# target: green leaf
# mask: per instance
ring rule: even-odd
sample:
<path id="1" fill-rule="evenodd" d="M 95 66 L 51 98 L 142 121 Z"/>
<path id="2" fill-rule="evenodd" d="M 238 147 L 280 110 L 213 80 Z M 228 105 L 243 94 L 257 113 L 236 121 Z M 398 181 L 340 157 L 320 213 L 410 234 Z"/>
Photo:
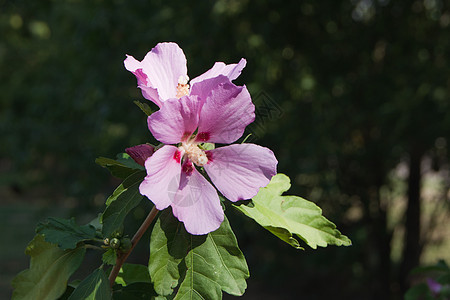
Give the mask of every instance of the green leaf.
<path id="1" fill-rule="evenodd" d="M 72 287 L 74 289 L 78 287 L 78 286 L 81 282 L 81 280 L 80 279 L 76 279 L 72 281 L 68 284 L 68 288 L 69 286 Z"/>
<path id="2" fill-rule="evenodd" d="M 118 275 L 116 278 L 115 282 L 124 286 L 137 282 L 143 282 L 150 283 L 150 277 L 149 272 L 147 266 L 142 265 L 138 264 L 124 264 L 120 270 Z"/>
<path id="3" fill-rule="evenodd" d="M 178 280 L 180 277 L 178 266 L 186 255 L 189 244 L 189 235 L 185 232 L 184 227 L 178 220 L 174 218 L 170 209 L 162 211 L 154 226 L 151 234 L 150 243 L 149 272 L 156 292 L 160 295 L 166 296 L 172 294 L 173 290 L 178 284 Z"/>
<path id="4" fill-rule="evenodd" d="M 215 144 L 213 143 L 202 143 L 198 145 L 201 149 L 206 150 L 211 150 L 215 149 Z"/>
<path id="5" fill-rule="evenodd" d="M 107 277 L 102 269 L 97 269 L 82 281 L 81 282 L 68 299 L 69 300 L 76 300 L 80 299 L 89 300 L 107 300 L 111 299 L 111 291 L 109 285 L 109 281 Z"/>
<path id="6" fill-rule="evenodd" d="M 219 229 L 206 235 L 198 236 L 189 234 L 178 220 L 174 218 L 170 209 L 163 212 L 154 227 L 152 234 L 150 246 L 150 261 L 149 265 L 150 275 L 154 283 L 155 289 L 160 295 L 169 295 L 180 280 L 182 281 L 175 299 L 222 299 L 222 290 L 233 295 L 242 295 L 246 288 L 246 280 L 249 276 L 248 266 L 243 255 L 238 246 L 236 238 L 226 218 L 222 223 Z"/>
<path id="7" fill-rule="evenodd" d="M 147 103 L 141 102 L 136 100 L 136 101 L 133 102 L 148 116 L 150 116 L 153 112 L 151 108 Z"/>
<path id="8" fill-rule="evenodd" d="M 252 199 L 253 207 L 242 205 L 232 205 L 236 208 L 284 241 L 296 248 L 301 249 L 300 245 L 294 235 L 296 235 L 314 249 L 318 246 L 325 247 L 331 244 L 340 246 L 342 245 L 347 246 L 351 245 L 351 241 L 337 230 L 335 225 L 324 217 L 320 208 L 313 203 L 297 196 L 281 196 L 283 192 L 287 191 L 290 187 L 290 178 L 283 174 L 276 174 L 265 188 L 260 189 L 259 193 Z"/>
<path id="9" fill-rule="evenodd" d="M 157 295 L 153 288 L 152 284 L 144 282 L 136 282 L 126 286 L 116 285 L 114 287 L 113 296 L 113 300 L 139 300 L 158 299 L 154 297 L 158 296 Z"/>
<path id="10" fill-rule="evenodd" d="M 109 204 L 102 216 L 101 221 L 103 225 L 102 230 L 103 236 L 108 237 L 117 230 L 121 229 L 124 221 L 129 212 L 139 204 L 143 197 L 139 191 L 139 185 L 145 174 L 142 170 L 129 176 L 116 190 L 113 194 L 112 199 L 108 199 Z"/>
<path id="11" fill-rule="evenodd" d="M 116 263 L 117 256 L 115 250 L 111 248 L 110 248 L 105 252 L 103 253 L 102 258 L 103 263 L 109 265 L 115 265 Z"/>
<path id="12" fill-rule="evenodd" d="M 120 163 L 121 163 L 127 167 L 128 167 L 135 170 L 144 170 L 145 168 L 137 163 L 131 156 L 126 153 L 119 153 L 116 158 L 116 160 Z"/>
<path id="13" fill-rule="evenodd" d="M 233 232 L 228 220 L 225 215 L 224 220 L 219 228 L 215 231 L 208 234 L 207 244 L 203 244 L 196 252 L 205 258 L 205 261 L 209 264 L 213 263 L 215 266 L 215 271 L 219 273 L 218 283 L 221 285 L 222 290 L 229 294 L 239 296 L 243 295 L 247 286 L 246 279 L 250 276 L 247 264 L 244 256 L 238 245 L 237 240 Z"/>
<path id="14" fill-rule="evenodd" d="M 108 197 L 106 201 L 106 205 L 108 206 L 114 201 L 123 193 L 128 189 L 131 187 L 141 183 L 146 174 L 144 171 L 138 171 L 129 175 L 115 190 L 112 195 Z M 102 217 L 99 219 L 102 220 Z"/>
<path id="15" fill-rule="evenodd" d="M 87 224 L 92 226 L 97 230 L 95 231 L 101 232 L 102 228 L 102 223 L 101 225 L 100 221 L 102 214 L 100 213 L 98 213 L 97 217 L 90 221 L 90 222 Z"/>
<path id="16" fill-rule="evenodd" d="M 435 265 L 429 266 L 421 266 L 414 268 L 411 272 L 411 274 L 428 273 L 433 272 L 437 273 L 436 272 L 442 273 L 443 272 L 450 272 L 450 269 L 446 262 L 442 260 L 439 260 Z"/>
<path id="17" fill-rule="evenodd" d="M 13 279 L 12 284 L 14 290 L 12 300 L 30 299 L 37 300 L 56 299 L 64 293 L 66 289 L 68 279 L 78 268 L 82 261 L 85 253 L 85 249 L 80 247 L 72 250 L 62 250 L 56 246 L 45 241 L 43 235 L 36 235 L 27 247 L 25 253 L 31 257 L 30 262 L 30 268 L 21 272 Z"/>
<path id="18" fill-rule="evenodd" d="M 82 241 L 91 240 L 96 238 L 96 229 L 91 225 L 86 225 L 80 226 L 76 224 L 74 218 L 68 219 L 53 218 L 49 218 L 43 223 L 39 223 L 36 229 L 36 233 L 44 235 L 46 241 L 50 243 L 56 244 L 63 250 L 76 248 L 77 244 Z"/>
<path id="19" fill-rule="evenodd" d="M 431 299 L 435 299 L 432 295 L 426 283 L 420 283 L 408 289 L 404 296 L 404 299 L 407 300 Z"/>
<path id="20" fill-rule="evenodd" d="M 59 300 L 68 300 L 71 295 L 75 289 L 75 288 L 69 285 L 68 285 L 65 291 L 58 299 Z"/>
<path id="21" fill-rule="evenodd" d="M 188 268 L 186 272 L 186 276 L 181 284 L 176 296 L 175 296 L 174 300 L 187 299 L 197 299 L 201 300 L 208 299 L 222 299 L 222 294 L 218 276 L 214 271 L 214 266 L 210 266 L 206 260 L 206 258 L 201 256 L 195 251 L 190 251 L 186 257 L 185 262 Z M 193 240 L 192 245 L 196 245 Z"/>
<path id="22" fill-rule="evenodd" d="M 120 155 L 118 155 L 119 159 L 118 160 L 102 157 L 97 158 L 95 161 L 97 164 L 108 169 L 111 173 L 114 176 L 121 179 L 124 179 L 134 173 L 138 170 L 142 170 L 144 168 L 133 161 L 132 158 L 126 158 L 124 154 Z"/>

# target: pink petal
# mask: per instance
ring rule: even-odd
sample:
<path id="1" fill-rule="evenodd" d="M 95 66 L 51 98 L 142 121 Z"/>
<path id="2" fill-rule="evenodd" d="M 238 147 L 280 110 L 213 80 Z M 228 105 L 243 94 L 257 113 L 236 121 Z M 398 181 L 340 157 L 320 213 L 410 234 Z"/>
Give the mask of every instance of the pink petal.
<path id="1" fill-rule="evenodd" d="M 435 295 L 440 293 L 442 289 L 442 284 L 441 284 L 433 279 L 431 278 L 427 278 L 427 283 L 428 287 L 431 291 Z"/>
<path id="2" fill-rule="evenodd" d="M 208 97 L 209 96 L 211 95 L 212 91 L 222 84 L 228 83 L 231 81 L 225 76 L 220 75 L 220 76 L 214 78 L 210 78 L 202 81 L 192 86 L 190 93 L 190 95 L 193 95 L 198 96 L 203 105 Z"/>
<path id="3" fill-rule="evenodd" d="M 247 125 L 254 121 L 255 117 L 254 111 L 255 107 L 252 102 L 246 87 L 238 87 L 229 81 L 224 81 L 224 76 L 220 76 L 212 81 L 220 82 L 211 92 L 205 101 L 201 109 L 198 127 L 198 136 L 203 136 L 208 137 L 207 140 L 201 139 L 200 141 L 229 144 L 241 137 Z M 210 80 L 205 81 L 210 83 Z"/>
<path id="4" fill-rule="evenodd" d="M 148 144 L 142 144 L 136 146 L 130 147 L 125 149 L 125 151 L 134 161 L 142 166 L 144 166 L 144 164 L 147 158 L 151 156 L 154 152 L 154 147 Z"/>
<path id="5" fill-rule="evenodd" d="M 158 90 L 147 86 L 138 86 L 141 90 L 142 94 L 144 98 L 149 100 L 153 102 L 158 106 L 161 107 L 162 103 L 159 97 Z"/>
<path id="6" fill-rule="evenodd" d="M 157 89 L 151 87 L 147 76 L 144 72 L 142 68 L 143 68 L 143 64 L 135 59 L 134 57 L 128 55 L 124 62 L 125 68 L 131 72 L 136 76 L 138 82 L 138 86 L 141 90 L 143 97 L 153 102 L 159 106 L 161 106 L 162 102 L 160 100 Z"/>
<path id="7" fill-rule="evenodd" d="M 270 180 L 277 172 L 276 167 L 278 162 L 273 153 L 270 149 L 253 144 L 235 144 L 208 151 L 209 162 L 204 167 L 212 182 L 223 195 L 229 200 L 234 202 L 240 200 L 249 199 L 255 196 L 258 192 L 260 188 L 266 186 Z"/>
<path id="8" fill-rule="evenodd" d="M 158 210 L 161 210 L 166 208 L 173 202 L 174 196 L 179 187 L 180 175 L 181 173 L 180 152 L 176 147 L 166 145 L 159 149 L 150 157 L 146 160 L 145 165 L 147 175 L 144 179 L 139 188 L 141 194 L 147 196 L 155 205 Z"/>
<path id="9" fill-rule="evenodd" d="M 197 127 L 198 121 L 198 114 L 200 102 L 197 98 L 197 96 L 185 96 L 179 99 L 174 98 L 165 101 L 160 110 L 152 114 L 148 118 L 148 126 L 150 131 L 157 140 L 165 144 L 175 144 L 185 140 L 190 137 Z"/>
<path id="10" fill-rule="evenodd" d="M 174 198 L 172 205 L 173 213 L 179 220 L 183 222 L 187 231 L 192 234 L 197 235 L 206 234 L 218 229 L 224 218 L 224 215 L 217 192 L 214 188 L 195 168 L 190 161 L 184 163 L 179 184 L 179 188 Z"/>
<path id="11" fill-rule="evenodd" d="M 134 57 L 128 55 L 124 62 L 125 68 L 133 73 L 138 78 L 138 85 L 142 90 L 144 97 L 154 102 L 158 105 L 170 98 L 175 98 L 179 78 L 187 76 L 187 64 L 185 56 L 181 48 L 176 43 L 159 43 L 148 53 L 141 62 L 137 61 Z"/>
<path id="12" fill-rule="evenodd" d="M 220 75 L 223 75 L 229 78 L 230 81 L 236 79 L 240 74 L 243 69 L 246 65 L 246 61 L 243 57 L 237 64 L 233 64 L 227 65 L 222 62 L 216 62 L 212 68 L 206 72 L 199 76 L 191 80 L 191 86 L 193 86 L 197 83 L 207 79 L 216 77 Z"/>

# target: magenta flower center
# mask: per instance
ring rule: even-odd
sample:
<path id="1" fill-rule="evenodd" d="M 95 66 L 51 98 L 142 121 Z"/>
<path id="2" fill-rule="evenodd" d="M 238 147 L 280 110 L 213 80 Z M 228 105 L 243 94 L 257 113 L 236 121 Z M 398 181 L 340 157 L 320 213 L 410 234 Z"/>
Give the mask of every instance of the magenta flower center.
<path id="1" fill-rule="evenodd" d="M 185 76 L 180 76 L 178 80 L 177 90 L 176 97 L 179 98 L 180 98 L 189 94 L 189 83 L 188 85 L 189 78 L 186 74 Z"/>
<path id="2" fill-rule="evenodd" d="M 204 150 L 200 149 L 198 146 L 198 144 L 192 141 L 186 141 L 188 142 L 183 142 L 179 148 L 181 152 L 185 155 L 187 155 L 188 159 L 198 166 L 203 166 L 207 164 L 208 162 L 208 158 Z"/>

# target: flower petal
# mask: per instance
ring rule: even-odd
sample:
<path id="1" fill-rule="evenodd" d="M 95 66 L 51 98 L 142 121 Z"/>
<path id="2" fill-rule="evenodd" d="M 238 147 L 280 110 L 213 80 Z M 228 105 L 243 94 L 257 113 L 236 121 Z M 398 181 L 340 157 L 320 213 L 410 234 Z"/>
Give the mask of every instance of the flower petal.
<path id="1" fill-rule="evenodd" d="M 225 76 L 221 75 L 219 76 L 214 78 L 210 78 L 202 81 L 192 86 L 190 93 L 190 95 L 194 95 L 198 97 L 203 105 L 208 97 L 209 96 L 211 95 L 212 91 L 222 84 L 228 83 L 230 82 L 228 78 Z"/>
<path id="2" fill-rule="evenodd" d="M 255 117 L 255 107 L 252 102 L 246 87 L 239 87 L 233 84 L 229 81 L 223 81 L 224 77 L 221 76 L 214 80 L 222 82 L 214 88 L 206 99 L 201 109 L 198 128 L 198 137 L 202 137 L 197 141 L 205 142 L 222 143 L 227 144 L 236 141 L 243 133 L 247 125 L 254 121 Z"/>
<path id="3" fill-rule="evenodd" d="M 124 62 L 125 68 L 134 74 L 138 80 L 138 85 L 142 90 L 144 97 L 154 102 L 159 106 L 168 99 L 176 97 L 178 81 L 180 77 L 186 78 L 187 74 L 187 66 L 186 58 L 181 48 L 175 43 L 159 43 L 148 53 L 141 62 L 137 61 L 134 57 L 128 55 Z"/>
<path id="4" fill-rule="evenodd" d="M 165 101 L 160 110 L 152 114 L 148 118 L 148 126 L 150 131 L 157 140 L 165 144 L 175 144 L 185 140 L 190 137 L 197 127 L 198 121 L 198 114 L 200 103 L 196 96 L 185 96 L 179 99 L 174 98 Z"/>
<path id="5" fill-rule="evenodd" d="M 148 79 L 147 75 L 143 71 L 143 67 L 142 63 L 138 61 L 132 56 L 126 55 L 127 57 L 124 62 L 125 68 L 131 72 L 136 76 L 138 82 L 138 86 L 141 90 L 143 97 L 151 101 L 160 106 L 162 102 L 160 101 L 157 89 L 149 86 Z"/>
<path id="6" fill-rule="evenodd" d="M 173 213 L 179 220 L 183 222 L 187 231 L 192 234 L 197 235 L 207 234 L 219 228 L 224 218 L 224 213 L 216 190 L 195 168 L 190 161 L 186 161 L 183 165 L 178 191 L 175 195 L 172 205 Z"/>
<path id="7" fill-rule="evenodd" d="M 237 64 L 231 64 L 227 65 L 222 62 L 216 62 L 211 69 L 199 76 L 191 80 L 191 86 L 193 86 L 197 83 L 207 79 L 216 77 L 220 75 L 223 75 L 229 78 L 230 81 L 236 79 L 240 74 L 243 69 L 246 65 L 246 61 L 243 57 Z"/>
<path id="8" fill-rule="evenodd" d="M 266 186 L 270 180 L 277 172 L 276 167 L 278 162 L 273 153 L 270 149 L 253 144 L 235 144 L 208 151 L 208 162 L 204 167 L 207 173 L 218 190 L 228 199 L 234 202 L 240 200 L 249 199 L 255 196 L 258 192 L 259 188 Z"/>
<path id="9" fill-rule="evenodd" d="M 435 295 L 440 293 L 442 289 L 442 284 L 441 284 L 433 279 L 431 278 L 427 278 L 427 283 L 428 287 L 431 291 Z"/>
<path id="10" fill-rule="evenodd" d="M 139 188 L 141 194 L 147 196 L 155 205 L 158 210 L 166 209 L 171 204 L 178 189 L 181 171 L 181 159 L 180 152 L 176 147 L 166 145 L 161 148 L 145 161 L 145 167 L 147 172 L 147 176 L 144 179 Z"/>

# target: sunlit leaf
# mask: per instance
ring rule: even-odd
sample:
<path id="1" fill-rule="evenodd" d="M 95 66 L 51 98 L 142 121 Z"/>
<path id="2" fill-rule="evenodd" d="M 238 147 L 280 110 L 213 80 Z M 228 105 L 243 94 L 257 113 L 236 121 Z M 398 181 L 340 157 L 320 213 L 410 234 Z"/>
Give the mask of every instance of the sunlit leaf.
<path id="1" fill-rule="evenodd" d="M 149 272 L 147 266 L 142 265 L 138 264 L 124 264 L 120 270 L 118 275 L 116 278 L 115 282 L 124 286 L 126 286 L 136 282 L 143 282 L 150 283 L 150 277 Z"/>
<path id="2" fill-rule="evenodd" d="M 149 272 L 156 292 L 161 295 L 168 295 L 172 293 L 174 288 L 178 285 L 178 281 L 180 277 L 178 266 L 186 255 L 189 245 L 188 234 L 184 231 L 184 225 L 174 218 L 170 209 L 162 211 L 153 228 L 150 240 L 150 245 Z"/>
<path id="3" fill-rule="evenodd" d="M 30 268 L 21 272 L 13 279 L 12 284 L 14 290 L 12 299 L 17 300 L 30 300 L 28 299 L 39 300 L 56 299 L 64 293 L 66 289 L 68 279 L 78 268 L 85 254 L 85 249 L 80 247 L 72 250 L 61 250 L 57 245 L 51 244 L 45 241 L 43 235 L 37 235 L 29 244 L 26 249 L 25 253 L 31 257 L 30 262 Z"/>
<path id="4" fill-rule="evenodd" d="M 282 196 L 283 192 L 287 191 L 290 187 L 290 178 L 283 174 L 276 174 L 265 188 L 260 189 L 259 193 L 252 199 L 252 207 L 245 205 L 234 205 L 236 208 L 284 241 L 296 248 L 301 249 L 300 245 L 295 236 L 301 239 L 314 249 L 318 246 L 325 247 L 328 245 L 346 246 L 351 245 L 351 241 L 337 230 L 335 225 L 324 217 L 320 208 L 313 203 L 297 196 Z"/>
<path id="5" fill-rule="evenodd" d="M 175 299 L 221 299 L 223 291 L 233 295 L 242 295 L 246 288 L 246 280 L 249 276 L 248 268 L 244 257 L 238 246 L 237 241 L 226 217 L 219 229 L 206 235 L 197 236 L 189 234 L 178 220 L 174 218 L 170 209 L 163 211 L 154 228 L 152 234 L 150 246 L 150 259 L 149 266 L 150 274 L 157 292 L 162 295 L 168 295 L 172 293 L 174 288 L 181 282 Z"/>
<path id="6" fill-rule="evenodd" d="M 36 233 L 44 235 L 46 241 L 51 243 L 56 244 L 63 250 L 68 249 L 72 249 L 76 248 L 77 244 L 80 242 L 96 238 L 96 229 L 91 225 L 85 225 L 81 226 L 76 224 L 74 218 L 68 219 L 53 218 L 49 218 L 43 223 L 39 223 L 36 229 Z"/>
<path id="7" fill-rule="evenodd" d="M 107 300 L 111 299 L 111 291 L 109 285 L 109 281 L 107 277 L 102 269 L 97 269 L 82 281 L 80 283 L 67 300 L 76 300 L 80 299 L 89 300 Z"/>
<path id="8" fill-rule="evenodd" d="M 198 145 L 201 149 L 206 150 L 211 150 L 215 149 L 215 144 L 213 143 L 202 143 Z"/>

